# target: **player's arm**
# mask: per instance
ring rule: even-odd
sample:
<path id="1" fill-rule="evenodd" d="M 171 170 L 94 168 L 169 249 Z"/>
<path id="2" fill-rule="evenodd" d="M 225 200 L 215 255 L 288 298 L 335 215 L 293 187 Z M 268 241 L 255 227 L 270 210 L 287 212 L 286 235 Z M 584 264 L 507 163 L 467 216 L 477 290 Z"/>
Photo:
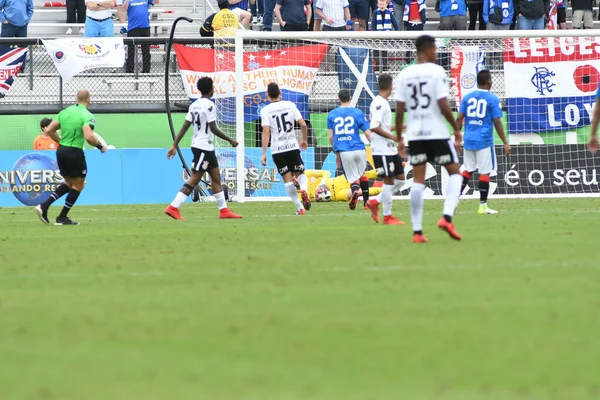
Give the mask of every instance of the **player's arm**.
<path id="1" fill-rule="evenodd" d="M 460 130 L 461 129 L 462 129 L 464 118 L 465 117 L 463 113 L 459 111 L 456 118 L 456 122 Z"/>
<path id="2" fill-rule="evenodd" d="M 302 115 L 297 107 L 294 103 L 291 104 L 294 104 L 294 109 L 293 111 L 294 119 L 299 125 L 301 129 L 302 137 L 302 141 L 301 139 L 300 146 L 301 150 L 306 150 L 308 147 L 308 128 L 306 123 L 302 116 Z"/>
<path id="3" fill-rule="evenodd" d="M 507 157 L 510 156 L 511 152 L 511 148 L 507 139 L 505 135 L 504 128 L 502 124 L 501 118 L 494 118 L 493 122 L 497 133 L 504 145 L 505 154 Z"/>
<path id="4" fill-rule="evenodd" d="M 360 129 L 365 135 L 368 141 L 370 142 L 371 140 L 372 133 L 370 129 L 370 125 L 366 118 L 366 117 L 362 111 L 361 110 L 360 115 L 361 115 L 359 127 Z"/>
<path id="5" fill-rule="evenodd" d="M 171 147 L 168 151 L 167 153 L 167 157 L 168 159 L 172 159 L 176 153 L 178 145 L 185 135 L 189 129 L 192 124 L 192 121 L 186 118 L 186 119 L 183 124 Z M 188 116 L 189 118 L 189 113 Z"/>
<path id="6" fill-rule="evenodd" d="M 267 149 L 269 144 L 270 136 L 270 126 L 266 125 L 263 125 L 262 130 L 262 151 L 263 149 L 261 160 L 261 164 L 264 166 L 268 165 L 267 164 Z"/>
<path id="7" fill-rule="evenodd" d="M 334 146 L 334 136 L 333 129 L 328 129 L 328 135 L 331 147 L 333 148 Z"/>
<path id="8" fill-rule="evenodd" d="M 592 118 L 591 131 L 590 138 L 588 146 L 589 149 L 592 154 L 596 153 L 599 147 L 599 144 L 597 135 L 598 125 L 600 121 L 600 96 L 596 101 L 594 109 Z"/>
<path id="9" fill-rule="evenodd" d="M 213 121 L 209 123 L 209 127 L 215 136 L 216 136 L 228 142 L 229 142 L 232 147 L 237 147 L 239 143 L 237 141 L 226 134 L 219 128 L 216 122 L 217 121 Z"/>
<path id="10" fill-rule="evenodd" d="M 61 137 L 58 131 L 60 129 L 60 125 L 58 121 L 57 120 L 53 120 L 48 127 L 46 132 L 55 142 L 59 143 L 61 139 Z"/>
<path id="11" fill-rule="evenodd" d="M 405 143 L 402 134 L 403 134 L 404 120 L 405 106 L 405 102 L 396 100 L 396 105 L 396 137 L 395 139 L 398 143 L 398 154 L 402 157 L 407 158 Z"/>
<path id="12" fill-rule="evenodd" d="M 84 125 L 82 129 L 84 134 L 84 137 L 88 144 L 99 149 L 102 153 L 106 152 L 107 148 L 101 144 L 97 137 L 94 135 L 92 126 L 88 125 Z"/>

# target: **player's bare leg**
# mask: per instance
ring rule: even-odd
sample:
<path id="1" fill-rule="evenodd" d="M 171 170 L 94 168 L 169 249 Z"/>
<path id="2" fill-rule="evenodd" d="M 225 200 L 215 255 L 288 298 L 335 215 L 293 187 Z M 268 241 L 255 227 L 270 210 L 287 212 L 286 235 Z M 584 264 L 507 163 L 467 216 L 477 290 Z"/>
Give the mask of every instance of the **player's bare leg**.
<path id="1" fill-rule="evenodd" d="M 425 180 L 426 164 L 413 165 L 413 185 L 410 192 L 411 214 L 411 218 L 413 229 L 413 239 L 414 243 L 425 243 L 429 241 L 427 239 L 423 234 L 422 224 L 424 199 L 423 198 L 425 185 L 424 184 Z"/>
<path id="2" fill-rule="evenodd" d="M 204 171 L 197 171 L 193 170 L 189 178 L 181 188 L 172 202 L 165 210 L 165 214 L 177 220 L 185 220 L 180 214 L 179 209 L 184 202 L 198 184 L 204 175 Z"/>
<path id="3" fill-rule="evenodd" d="M 299 176 L 295 177 L 292 173 L 288 172 L 282 175 L 282 177 L 286 191 L 286 192 L 296 207 L 296 215 L 305 215 L 306 213 L 305 208 L 302 203 L 299 199 L 296 189 L 295 182 L 300 186 L 299 180 L 300 182 Z M 303 173 L 302 175 L 306 180 L 306 177 Z M 309 204 L 310 207 L 310 201 Z"/>
<path id="4" fill-rule="evenodd" d="M 212 184 L 211 184 L 213 195 L 217 203 L 219 210 L 219 219 L 241 219 L 242 216 L 234 213 L 228 208 L 223 190 L 222 191 L 221 178 L 219 168 L 213 168 L 208 171 Z"/>
<path id="5" fill-rule="evenodd" d="M 298 187 L 299 187 L 302 199 L 304 210 L 310 210 L 311 206 L 310 199 L 308 195 L 308 179 L 303 171 L 299 173 L 294 173 L 293 177 L 297 182 Z"/>
<path id="6" fill-rule="evenodd" d="M 65 182 L 57 186 L 54 191 L 46 201 L 36 207 L 35 207 L 34 211 L 42 223 L 46 224 L 50 223 L 47 213 L 50 206 L 57 200 L 69 192 L 71 187 L 71 180 L 68 176 L 64 176 Z"/>
<path id="7" fill-rule="evenodd" d="M 456 230 L 452 222 L 452 218 L 459 202 L 463 180 L 459 170 L 459 165 L 455 163 L 447 165 L 445 167 L 449 175 L 449 181 L 447 189 L 446 198 L 444 202 L 443 213 L 443 217 L 438 222 L 438 227 L 448 233 L 450 237 L 456 240 L 460 240 L 462 239 L 460 235 Z"/>

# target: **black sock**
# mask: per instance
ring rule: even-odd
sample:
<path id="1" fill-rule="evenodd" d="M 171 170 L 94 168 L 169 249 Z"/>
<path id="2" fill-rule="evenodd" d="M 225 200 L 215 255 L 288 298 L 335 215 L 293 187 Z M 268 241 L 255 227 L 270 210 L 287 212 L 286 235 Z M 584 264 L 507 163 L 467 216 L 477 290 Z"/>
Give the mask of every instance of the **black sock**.
<path id="1" fill-rule="evenodd" d="M 353 194 L 359 190 L 360 190 L 360 188 L 359 184 L 355 182 L 351 184 L 351 190 L 352 194 Z"/>
<path id="2" fill-rule="evenodd" d="M 62 210 L 59 216 L 59 218 L 66 218 L 70 210 L 73 206 L 77 200 L 81 192 L 74 189 L 71 189 L 69 192 L 65 201 L 65 205 Z"/>
<path id="3" fill-rule="evenodd" d="M 69 192 L 69 187 L 64 183 L 60 185 L 59 185 L 46 201 L 44 201 L 41 205 L 42 209 L 46 210 L 47 209 L 57 200 L 64 195 Z"/>
<path id="4" fill-rule="evenodd" d="M 362 195 L 364 203 L 366 204 L 369 199 L 369 182 L 367 181 L 361 181 L 360 184 L 360 188 L 362 191 Z"/>
<path id="5" fill-rule="evenodd" d="M 422 235 L 422 230 L 417 230 L 419 231 L 414 231 L 414 234 L 418 234 Z"/>
<path id="6" fill-rule="evenodd" d="M 489 182 L 481 181 L 480 179 L 479 183 L 480 199 L 480 203 L 487 203 L 487 201 L 489 190 L 490 183 Z"/>
<path id="7" fill-rule="evenodd" d="M 463 182 L 461 188 L 460 195 L 462 196 L 467 185 L 469 181 L 469 179 L 463 176 Z"/>
<path id="8" fill-rule="evenodd" d="M 452 217 L 447 215 L 445 215 L 443 216 L 446 222 L 451 223 L 452 221 Z"/>

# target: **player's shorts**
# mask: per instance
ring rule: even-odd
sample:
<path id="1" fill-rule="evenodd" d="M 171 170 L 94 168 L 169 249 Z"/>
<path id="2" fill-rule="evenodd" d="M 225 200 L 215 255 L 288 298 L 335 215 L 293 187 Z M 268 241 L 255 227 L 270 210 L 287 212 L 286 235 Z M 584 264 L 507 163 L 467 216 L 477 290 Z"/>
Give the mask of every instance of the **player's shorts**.
<path id="1" fill-rule="evenodd" d="M 217 157 L 215 151 L 204 150 L 197 148 L 192 147 L 193 159 L 192 166 L 192 170 L 200 172 L 202 171 L 206 172 L 214 168 L 218 168 L 219 166 Z"/>
<path id="2" fill-rule="evenodd" d="M 393 177 L 404 174 L 404 168 L 402 160 L 400 156 L 396 154 L 397 155 L 373 155 L 373 160 L 377 171 L 377 175 L 381 177 Z"/>
<path id="3" fill-rule="evenodd" d="M 283 175 L 289 172 L 304 172 L 305 170 L 304 162 L 303 162 L 300 151 L 296 149 L 297 150 L 293 150 L 275 154 L 273 154 L 273 159 L 276 166 L 280 175 Z"/>
<path id="4" fill-rule="evenodd" d="M 439 165 L 457 164 L 459 161 L 457 152 L 451 139 L 437 139 L 432 140 L 417 140 L 408 142 L 410 164 L 414 166 L 418 165 L 422 165 L 428 162 L 433 162 Z"/>
<path id="5" fill-rule="evenodd" d="M 358 181 L 360 177 L 364 175 L 366 168 L 367 161 L 366 160 L 366 150 L 355 150 L 353 151 L 347 151 L 339 152 L 339 154 L 343 172 L 348 182 L 351 183 Z"/>
<path id="6" fill-rule="evenodd" d="M 566 23 L 566 8 L 557 8 L 557 24 Z"/>
<path id="7" fill-rule="evenodd" d="M 496 157 L 493 145 L 492 146 L 479 150 L 464 150 L 463 165 L 464 170 L 471 173 L 477 170 L 480 174 L 489 175 L 496 167 Z"/>
<path id="8" fill-rule="evenodd" d="M 85 155 L 83 150 L 79 148 L 66 146 L 59 146 L 56 153 L 57 161 L 61 176 L 72 178 L 85 178 L 87 174 L 87 165 Z"/>

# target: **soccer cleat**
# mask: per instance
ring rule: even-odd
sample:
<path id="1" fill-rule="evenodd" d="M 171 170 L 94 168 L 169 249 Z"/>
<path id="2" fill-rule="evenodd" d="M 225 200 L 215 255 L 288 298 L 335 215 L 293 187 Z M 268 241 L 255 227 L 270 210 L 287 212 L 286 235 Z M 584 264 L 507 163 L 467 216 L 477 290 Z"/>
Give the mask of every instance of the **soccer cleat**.
<path id="1" fill-rule="evenodd" d="M 38 216 L 41 222 L 45 224 L 49 224 L 50 222 L 47 215 L 47 210 L 43 210 L 40 204 L 38 206 L 34 208 L 34 211 Z"/>
<path id="2" fill-rule="evenodd" d="M 180 214 L 179 209 L 170 205 L 164 210 L 165 214 L 176 220 L 184 220 L 184 219 Z"/>
<path id="3" fill-rule="evenodd" d="M 349 209 L 351 210 L 355 210 L 358 200 L 359 196 L 358 192 L 354 192 L 352 195 L 352 196 L 349 203 Z"/>
<path id="4" fill-rule="evenodd" d="M 413 242 L 416 243 L 428 243 L 428 239 L 422 234 L 415 233 L 413 237 Z"/>
<path id="5" fill-rule="evenodd" d="M 297 210 L 295 214 L 296 215 L 306 215 L 306 213 L 305 209 L 299 209 L 301 210 Z"/>
<path id="6" fill-rule="evenodd" d="M 302 190 L 301 193 L 302 200 L 304 208 L 308 211 L 311 207 L 311 203 L 307 192 L 304 190 Z"/>
<path id="7" fill-rule="evenodd" d="M 75 221 L 73 221 L 67 217 L 57 217 L 56 220 L 55 225 L 58 226 L 65 226 L 70 225 L 72 226 L 79 225 L 79 223 Z"/>
<path id="8" fill-rule="evenodd" d="M 490 208 L 486 205 L 480 205 L 477 213 L 480 215 L 489 214 L 498 214 L 498 211 L 494 210 Z"/>
<path id="9" fill-rule="evenodd" d="M 234 213 L 230 210 L 227 208 L 223 208 L 225 209 L 220 210 L 219 217 L 221 219 L 241 219 L 242 217 L 243 216 Z"/>
<path id="10" fill-rule="evenodd" d="M 443 217 L 438 221 L 438 227 L 448 233 L 450 237 L 458 241 L 462 239 L 460 235 L 456 230 L 454 225 L 455 224 L 447 222 Z"/>
<path id="11" fill-rule="evenodd" d="M 372 199 L 368 201 L 366 205 L 367 207 L 371 212 L 372 219 L 377 223 L 381 222 L 378 215 L 379 211 L 379 202 L 373 199 Z"/>
<path id="12" fill-rule="evenodd" d="M 391 215 L 387 215 L 389 216 L 384 216 L 383 224 L 388 225 L 402 225 L 406 224 L 402 221 Z"/>

